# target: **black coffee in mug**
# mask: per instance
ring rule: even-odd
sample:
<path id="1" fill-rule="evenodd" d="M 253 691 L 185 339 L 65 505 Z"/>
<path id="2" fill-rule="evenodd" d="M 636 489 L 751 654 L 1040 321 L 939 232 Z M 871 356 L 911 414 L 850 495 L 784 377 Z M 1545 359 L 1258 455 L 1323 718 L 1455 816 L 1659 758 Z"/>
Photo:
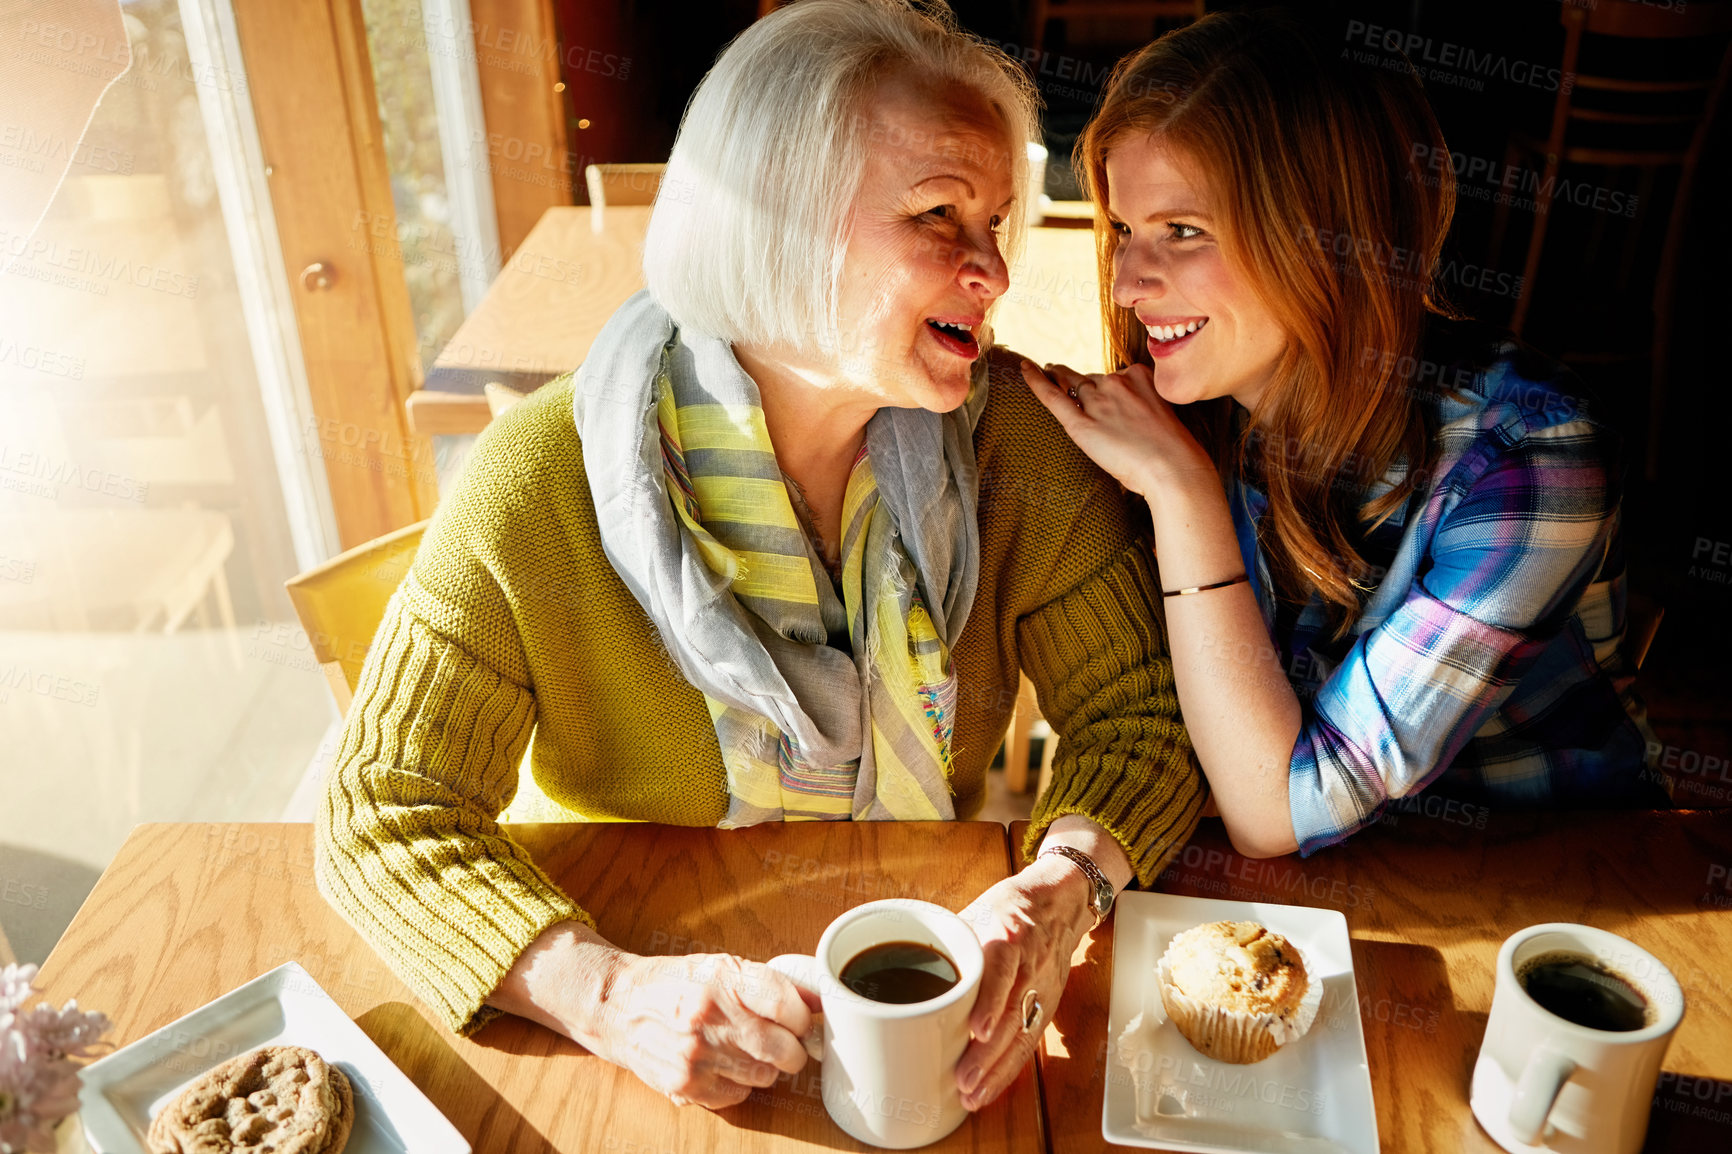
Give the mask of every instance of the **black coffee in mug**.
<path id="1" fill-rule="evenodd" d="M 960 975 L 956 965 L 940 950 L 921 942 L 893 941 L 873 945 L 859 952 L 842 967 L 840 977 L 843 984 L 854 993 L 877 1002 L 893 1004 L 911 1004 L 939 997 L 958 984 Z"/>
<path id="2" fill-rule="evenodd" d="M 1568 951 L 1550 951 L 1526 960 L 1516 975 L 1529 996 L 1546 1010 L 1570 1022 L 1593 1029 L 1618 1032 L 1639 1030 L 1651 1022 L 1648 998 L 1630 982 L 1592 957 Z"/>

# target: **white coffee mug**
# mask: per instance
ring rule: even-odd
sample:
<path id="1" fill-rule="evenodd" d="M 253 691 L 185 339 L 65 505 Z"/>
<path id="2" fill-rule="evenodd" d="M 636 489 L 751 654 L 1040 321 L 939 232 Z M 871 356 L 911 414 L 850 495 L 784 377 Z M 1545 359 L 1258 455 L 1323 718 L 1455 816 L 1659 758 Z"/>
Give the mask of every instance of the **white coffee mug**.
<path id="1" fill-rule="evenodd" d="M 1548 923 L 1525 928 L 1504 941 L 1497 957 L 1493 1003 L 1472 1081 L 1471 1108 L 1484 1129 L 1505 1150 L 1517 1154 L 1552 1151 L 1562 1154 L 1635 1154 L 1643 1143 L 1660 1064 L 1685 1009 L 1681 988 L 1666 966 L 1645 950 L 1607 931 L 1570 923 Z M 1518 976 L 1527 962 L 1555 951 L 1591 958 L 1635 987 L 1647 1001 L 1646 1025 L 1621 1032 L 1579 1025 L 1545 1009 L 1529 995 Z"/>
<path id="2" fill-rule="evenodd" d="M 823 933 L 814 956 L 781 954 L 767 964 L 822 997 L 821 1027 L 806 1043 L 812 1057 L 822 1062 L 822 1099 L 832 1120 L 854 1138 L 883 1148 L 906 1149 L 927 1145 L 953 1132 L 967 1117 L 955 1080 L 955 1068 L 969 1041 L 968 1018 L 975 1002 L 983 970 L 983 952 L 971 927 L 953 912 L 931 903 L 907 899 L 885 899 L 864 904 L 842 914 Z M 844 986 L 839 978 L 846 964 L 870 946 L 899 941 L 919 942 L 943 952 L 955 965 L 959 981 L 938 997 L 915 1004 L 888 1004 L 867 999 Z"/>

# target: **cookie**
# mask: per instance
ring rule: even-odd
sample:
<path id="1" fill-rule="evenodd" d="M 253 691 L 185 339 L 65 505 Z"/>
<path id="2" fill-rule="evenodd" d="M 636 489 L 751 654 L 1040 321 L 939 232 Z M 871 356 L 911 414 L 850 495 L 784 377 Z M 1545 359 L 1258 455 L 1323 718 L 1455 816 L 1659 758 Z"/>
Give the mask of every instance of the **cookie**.
<path id="1" fill-rule="evenodd" d="M 206 1072 L 159 1113 L 151 1125 L 147 1141 L 150 1154 L 341 1154 L 356 1116 L 352 1088 L 346 1076 L 309 1048 L 270 1045 L 237 1057 Z"/>

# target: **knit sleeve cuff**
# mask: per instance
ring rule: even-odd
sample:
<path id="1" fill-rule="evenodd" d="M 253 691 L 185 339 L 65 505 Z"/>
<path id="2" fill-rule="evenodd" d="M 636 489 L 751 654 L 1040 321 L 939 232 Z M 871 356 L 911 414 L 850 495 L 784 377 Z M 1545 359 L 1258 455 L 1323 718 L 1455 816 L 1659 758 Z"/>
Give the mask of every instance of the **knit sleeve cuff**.
<path id="1" fill-rule="evenodd" d="M 1135 541 L 1113 564 L 1019 621 L 1017 636 L 1022 668 L 1036 688 L 1041 710 L 1059 738 L 1050 787 L 1037 799 L 1024 849 L 1032 857 L 1049 825 L 1061 815 L 1076 814 L 1094 821 L 1121 844 L 1141 884 L 1150 885 L 1195 829 L 1206 794 L 1179 711 L 1168 644 L 1158 609 L 1159 591 L 1145 543 Z"/>
<path id="2" fill-rule="evenodd" d="M 483 1005 L 522 953 L 545 929 L 564 920 L 594 924 L 504 832 L 496 820 L 516 790 L 518 770 L 536 719 L 531 691 L 502 677 L 409 612 L 402 591 L 394 597 L 369 654 L 316 820 L 316 876 L 320 890 L 402 979 L 457 1033 L 471 1034 L 499 1013 Z"/>

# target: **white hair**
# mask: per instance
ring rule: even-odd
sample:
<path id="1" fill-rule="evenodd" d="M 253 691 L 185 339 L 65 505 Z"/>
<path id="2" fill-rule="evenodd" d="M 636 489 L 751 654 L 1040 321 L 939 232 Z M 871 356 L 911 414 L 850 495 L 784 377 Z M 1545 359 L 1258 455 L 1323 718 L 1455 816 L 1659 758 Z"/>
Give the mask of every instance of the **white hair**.
<path id="1" fill-rule="evenodd" d="M 978 95 L 996 111 L 1005 129 L 1018 205 L 1008 214 L 1007 261 L 1020 243 L 1028 169 L 1025 145 L 1035 129 L 1036 95 L 1018 65 L 999 50 L 961 30 L 943 3 L 915 6 L 912 0 L 799 0 L 758 20 L 725 48 L 690 100 L 657 195 L 645 243 L 644 270 L 649 293 L 678 323 L 729 341 L 805 350 L 835 348 L 839 340 L 838 291 L 856 200 L 872 141 L 870 112 L 862 106 L 873 85 L 890 70 L 904 69 L 923 81 L 955 84 Z"/>

